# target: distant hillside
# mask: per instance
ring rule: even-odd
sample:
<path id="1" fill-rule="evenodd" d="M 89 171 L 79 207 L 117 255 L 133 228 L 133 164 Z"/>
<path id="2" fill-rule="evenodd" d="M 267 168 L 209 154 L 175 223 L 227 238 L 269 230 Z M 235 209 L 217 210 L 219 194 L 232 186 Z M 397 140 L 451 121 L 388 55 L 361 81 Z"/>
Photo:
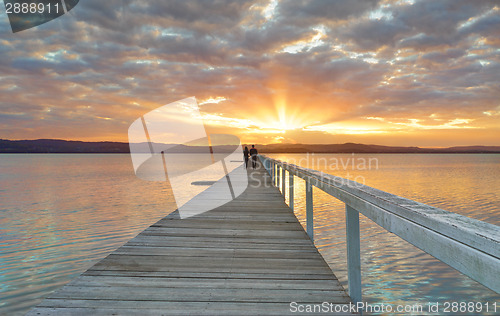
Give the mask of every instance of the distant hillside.
<path id="1" fill-rule="evenodd" d="M 0 139 L 0 153 L 130 153 L 129 144 L 120 142 L 93 142 L 71 141 L 49 139 L 29 140 L 23 140 L 13 141 Z M 190 146 L 174 144 L 170 144 L 152 143 L 155 152 L 164 151 L 171 153 L 206 153 L 209 149 L 205 146 Z M 235 150 L 235 145 L 213 146 L 213 152 L 218 153 L 229 153 Z M 149 144 L 145 143 L 138 143 L 134 148 L 134 152 L 149 153 L 150 151 Z"/>
<path id="2" fill-rule="evenodd" d="M 343 144 L 284 144 L 256 145 L 260 153 L 304 153 L 308 152 L 321 153 L 500 153 L 500 146 L 462 146 L 446 148 L 395 147 L 391 146 L 372 145 L 349 143 Z M 93 142 L 71 141 L 49 139 L 29 140 L 4 140 L 0 139 L 0 153 L 129 153 L 129 144 L 120 142 Z M 161 148 L 170 152 L 187 153 L 206 152 L 206 148 L 195 146 L 190 146 L 171 144 L 159 144 L 153 143 L 154 148 Z M 231 146 L 218 146 L 216 152 L 230 152 L 235 147 Z M 147 153 L 149 149 L 149 145 L 145 144 L 137 144 Z"/>
<path id="3" fill-rule="evenodd" d="M 259 152 L 264 153 L 302 153 L 306 152 L 323 153 L 500 153 L 500 146 L 461 146 L 445 148 L 431 148 L 409 147 L 384 146 L 378 145 L 371 145 L 351 143 L 346 143 L 344 144 L 280 144 L 262 145 L 258 146 Z"/>
<path id="4" fill-rule="evenodd" d="M 17 140 L 19 141 L 4 140 L 0 139 L 0 153 L 129 153 L 129 147 L 128 143 L 110 142 L 93 142 L 71 141 L 49 139 L 27 140 Z"/>

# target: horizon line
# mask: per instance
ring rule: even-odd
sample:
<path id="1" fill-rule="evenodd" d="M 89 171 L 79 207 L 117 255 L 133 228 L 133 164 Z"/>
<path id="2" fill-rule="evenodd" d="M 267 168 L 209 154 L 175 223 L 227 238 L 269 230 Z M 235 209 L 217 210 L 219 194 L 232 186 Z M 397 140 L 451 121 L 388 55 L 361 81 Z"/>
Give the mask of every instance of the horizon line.
<path id="1" fill-rule="evenodd" d="M 345 145 L 347 144 L 373 146 L 390 147 L 414 148 L 427 149 L 444 149 L 460 147 L 500 147 L 500 145 L 480 145 L 482 144 L 466 145 L 442 146 L 443 147 L 431 146 L 415 146 L 409 145 L 405 146 L 401 145 L 383 145 L 377 144 L 348 142 L 340 143 L 266 143 L 246 143 L 242 142 L 241 144 L 242 146 L 251 145 L 267 146 L 278 145 L 294 145 L 292 146 L 303 145 L 325 146 L 334 145 Z M 94 143 L 112 143 L 129 144 L 129 142 L 123 141 L 112 141 L 106 140 L 94 141 L 76 140 L 70 139 L 48 138 L 26 139 L 8 139 L 0 138 L 0 141 L 11 141 L 15 142 L 22 141 L 60 141 L 71 142 Z M 163 143 L 161 144 L 176 145 L 183 145 L 178 143 Z"/>

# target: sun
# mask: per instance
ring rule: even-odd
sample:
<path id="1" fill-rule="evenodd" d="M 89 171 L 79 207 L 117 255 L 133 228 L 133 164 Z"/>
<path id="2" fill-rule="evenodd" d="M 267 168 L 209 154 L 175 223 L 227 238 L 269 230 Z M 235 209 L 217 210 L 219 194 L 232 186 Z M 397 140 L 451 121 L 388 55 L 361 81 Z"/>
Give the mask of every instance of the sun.
<path id="1" fill-rule="evenodd" d="M 274 101 L 274 105 L 277 113 L 277 119 L 273 122 L 274 127 L 279 130 L 283 133 L 287 131 L 292 130 L 301 129 L 307 125 L 304 121 L 300 119 L 300 117 L 296 111 L 293 111 L 293 109 L 286 101 L 286 96 L 280 95 L 275 97 Z"/>
<path id="2" fill-rule="evenodd" d="M 299 129 L 303 127 L 298 124 L 295 124 L 289 120 L 288 121 L 286 117 L 280 117 L 278 122 L 277 120 L 276 124 L 277 128 L 283 132 L 285 132 L 289 130 Z"/>

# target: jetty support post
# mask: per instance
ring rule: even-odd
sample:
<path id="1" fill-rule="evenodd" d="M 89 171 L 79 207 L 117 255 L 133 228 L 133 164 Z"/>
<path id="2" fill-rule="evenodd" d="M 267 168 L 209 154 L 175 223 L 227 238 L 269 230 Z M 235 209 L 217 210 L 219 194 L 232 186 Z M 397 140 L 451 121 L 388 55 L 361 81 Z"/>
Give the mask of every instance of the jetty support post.
<path id="1" fill-rule="evenodd" d="M 275 177 L 275 162 L 273 161 L 271 161 L 271 184 L 274 185 Z"/>
<path id="2" fill-rule="evenodd" d="M 282 186 L 282 192 L 284 199 L 286 195 L 286 186 L 285 171 L 285 167 L 286 166 L 282 165 L 282 180 L 281 178 Z"/>
<path id="3" fill-rule="evenodd" d="M 306 231 L 312 241 L 314 242 L 314 227 L 313 216 L 314 218 L 313 211 L 313 190 L 312 185 L 309 178 L 305 179 L 306 185 Z"/>
<path id="4" fill-rule="evenodd" d="M 279 190 L 280 182 L 280 167 L 281 167 L 279 163 L 277 163 L 276 166 L 277 166 L 276 175 L 276 186 Z"/>
<path id="5" fill-rule="evenodd" d="M 347 249 L 348 280 L 349 295 L 355 304 L 362 301 L 361 274 L 360 251 L 360 238 L 359 217 L 359 213 L 357 210 L 346 204 L 346 227 Z"/>
<path id="6" fill-rule="evenodd" d="M 292 210 L 293 212 L 294 208 L 294 187 L 293 189 L 294 183 L 294 177 L 293 173 L 289 171 L 289 206 Z"/>

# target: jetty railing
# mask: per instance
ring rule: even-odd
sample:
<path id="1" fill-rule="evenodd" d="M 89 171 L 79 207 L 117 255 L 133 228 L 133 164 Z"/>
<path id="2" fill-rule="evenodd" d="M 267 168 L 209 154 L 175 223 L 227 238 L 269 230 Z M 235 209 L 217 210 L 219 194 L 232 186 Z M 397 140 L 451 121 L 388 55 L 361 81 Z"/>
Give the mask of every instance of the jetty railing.
<path id="1" fill-rule="evenodd" d="M 286 182 L 285 170 L 288 172 L 289 190 L 289 206 L 294 209 L 294 175 L 305 180 L 306 214 L 306 232 L 314 242 L 313 187 L 314 186 L 345 203 L 346 219 L 348 282 L 349 295 L 354 302 L 362 302 L 360 247 L 359 212 L 380 226 L 494 291 L 500 294 L 500 227 L 495 225 L 447 211 L 385 192 L 356 182 L 260 155 L 261 162 L 271 177 L 273 184 L 279 188 L 281 182 L 281 192 L 285 196 Z"/>

